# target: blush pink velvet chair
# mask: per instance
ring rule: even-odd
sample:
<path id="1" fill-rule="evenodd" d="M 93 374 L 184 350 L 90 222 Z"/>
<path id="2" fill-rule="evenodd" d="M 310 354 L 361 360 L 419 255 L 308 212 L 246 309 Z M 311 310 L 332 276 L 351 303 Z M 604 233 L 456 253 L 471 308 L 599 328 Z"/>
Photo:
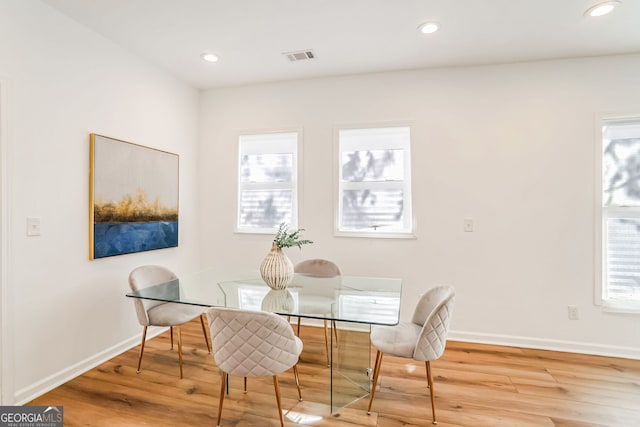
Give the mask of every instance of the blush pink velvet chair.
<path id="1" fill-rule="evenodd" d="M 372 326 L 371 333 L 371 342 L 377 349 L 376 361 L 374 366 L 373 381 L 368 409 L 368 413 L 370 414 L 384 354 L 425 362 L 431 401 L 433 424 L 437 424 L 435 409 L 435 394 L 430 361 L 440 358 L 444 351 L 453 308 L 455 290 L 450 286 L 439 286 L 431 289 L 422 296 L 416 306 L 411 322 L 402 322 L 394 326 Z"/>
<path id="2" fill-rule="evenodd" d="M 341 272 L 337 264 L 331 261 L 323 259 L 308 259 L 294 265 L 294 272 L 313 278 L 322 278 L 326 279 L 333 278 L 340 280 Z M 327 366 L 330 366 L 329 333 L 328 321 L 324 319 L 325 345 Z M 332 326 L 337 344 L 337 328 L 334 320 Z M 297 323 L 297 335 L 300 336 L 300 326 L 301 320 L 298 316 Z M 319 301 L 318 308 L 321 311 L 328 303 Z M 305 311 L 313 311 L 313 307 L 305 307 Z M 334 300 L 330 296 L 327 300 L 329 304 Z M 333 292 L 329 288 L 328 291 Z"/>
<path id="3" fill-rule="evenodd" d="M 202 307 L 166 302 L 133 298 L 138 320 L 143 327 L 143 331 L 138 364 L 137 370 L 138 374 L 141 369 L 141 363 L 146 339 L 146 335 L 148 326 L 170 327 L 171 349 L 173 349 L 173 330 L 176 329 L 178 341 L 178 351 L 180 371 L 180 378 L 183 378 L 182 355 L 182 344 L 180 326 L 200 316 L 200 319 L 208 351 L 211 354 L 211 349 L 205 324 Z M 129 276 L 129 284 L 132 291 L 136 291 L 143 288 L 177 279 L 176 275 L 165 267 L 154 265 L 144 265 L 133 270 Z"/>
<path id="4" fill-rule="evenodd" d="M 284 425 L 280 392 L 277 375 L 293 367 L 299 400 L 302 400 L 297 367 L 299 356 L 303 348 L 302 340 L 295 336 L 290 325 L 284 318 L 272 313 L 257 311 L 214 307 L 206 311 L 211 335 L 214 359 L 221 372 L 221 383 L 217 425 L 220 425 L 223 404 L 225 396 L 225 388 L 228 375 L 241 376 L 245 378 L 245 392 L 246 390 L 246 377 L 272 376 L 273 380 L 277 405 L 279 413 L 280 425 Z"/>

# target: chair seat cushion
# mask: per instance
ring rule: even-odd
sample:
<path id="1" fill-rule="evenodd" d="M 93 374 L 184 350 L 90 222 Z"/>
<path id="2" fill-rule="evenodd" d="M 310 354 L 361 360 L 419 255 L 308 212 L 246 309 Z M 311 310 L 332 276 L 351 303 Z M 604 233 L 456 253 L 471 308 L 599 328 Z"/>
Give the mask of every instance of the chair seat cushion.
<path id="1" fill-rule="evenodd" d="M 157 326 L 178 326 L 188 322 L 199 316 L 204 312 L 202 307 L 176 303 L 162 303 L 148 310 L 148 314 L 150 325 Z"/>
<path id="2" fill-rule="evenodd" d="M 407 322 L 402 322 L 394 326 L 372 326 L 371 333 L 371 342 L 378 350 L 386 354 L 401 357 L 412 358 L 414 353 L 416 343 L 420 334 L 422 327 L 413 323 Z"/>

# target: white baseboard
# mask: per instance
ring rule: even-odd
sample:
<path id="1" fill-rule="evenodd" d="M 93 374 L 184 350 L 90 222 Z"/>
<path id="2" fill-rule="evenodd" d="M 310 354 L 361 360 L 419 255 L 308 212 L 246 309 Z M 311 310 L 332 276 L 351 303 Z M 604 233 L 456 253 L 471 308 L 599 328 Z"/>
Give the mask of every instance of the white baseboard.
<path id="1" fill-rule="evenodd" d="M 640 360 L 640 347 L 635 347 L 617 346 L 580 342 L 516 336 L 496 334 L 477 333 L 451 330 L 448 335 L 449 340 L 456 341 L 517 347 L 575 353 Z M 321 320 L 311 319 L 302 319 L 302 325 L 322 327 L 323 323 Z M 362 330 L 357 323 L 351 325 L 341 322 L 340 327 L 345 329 Z"/>
<path id="2" fill-rule="evenodd" d="M 489 344 L 546 350 L 576 353 L 584 354 L 640 360 L 640 348 L 636 347 L 616 346 L 580 342 L 515 336 L 494 334 L 486 334 L 457 331 L 449 331 L 448 340 L 485 344 Z"/>
<path id="3" fill-rule="evenodd" d="M 22 405 L 34 399 L 59 386 L 132 348 L 140 344 L 141 334 L 121 342 L 99 353 L 63 370 L 15 392 L 14 397 L 15 405 Z M 147 340 L 153 338 L 167 330 L 167 328 L 159 328 L 149 327 L 147 334 Z"/>

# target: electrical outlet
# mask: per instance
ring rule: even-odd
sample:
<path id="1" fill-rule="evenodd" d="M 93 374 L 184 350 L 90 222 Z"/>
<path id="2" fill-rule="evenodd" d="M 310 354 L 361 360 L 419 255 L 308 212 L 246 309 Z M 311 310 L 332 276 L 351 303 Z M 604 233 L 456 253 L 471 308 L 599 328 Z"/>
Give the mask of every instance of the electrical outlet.
<path id="1" fill-rule="evenodd" d="M 467 218 L 463 220 L 463 226 L 464 232 L 473 232 L 474 228 L 474 226 L 473 219 Z"/>
<path id="2" fill-rule="evenodd" d="M 578 320 L 579 318 L 579 311 L 577 306 L 573 305 L 569 305 L 568 308 L 568 316 L 569 320 Z"/>

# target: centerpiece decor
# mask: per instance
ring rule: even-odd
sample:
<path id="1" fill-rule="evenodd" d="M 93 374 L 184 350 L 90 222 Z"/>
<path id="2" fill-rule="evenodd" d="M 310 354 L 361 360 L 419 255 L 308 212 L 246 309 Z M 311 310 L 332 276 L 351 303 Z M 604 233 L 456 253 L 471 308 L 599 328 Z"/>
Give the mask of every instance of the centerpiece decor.
<path id="1" fill-rule="evenodd" d="M 273 241 L 271 249 L 260 265 L 260 273 L 262 278 L 268 286 L 275 290 L 285 289 L 293 278 L 294 270 L 292 262 L 281 249 L 296 246 L 301 249 L 302 245 L 314 243 L 312 240 L 302 239 L 301 233 L 305 229 L 299 229 L 289 233 L 287 223 L 281 223 Z"/>

